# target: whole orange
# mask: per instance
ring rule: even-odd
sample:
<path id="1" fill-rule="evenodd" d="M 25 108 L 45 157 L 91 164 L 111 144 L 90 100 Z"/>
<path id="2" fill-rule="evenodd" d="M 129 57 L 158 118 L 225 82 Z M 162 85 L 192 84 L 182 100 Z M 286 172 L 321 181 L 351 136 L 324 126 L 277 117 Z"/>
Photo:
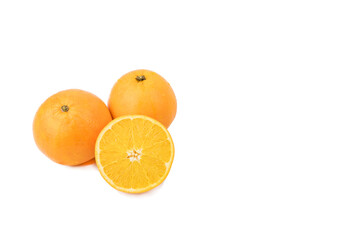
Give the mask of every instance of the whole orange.
<path id="1" fill-rule="evenodd" d="M 33 135 L 38 148 L 48 157 L 59 164 L 68 165 L 78 165 L 88 161 L 95 157 L 95 143 L 98 135 L 105 125 L 112 120 L 110 112 L 103 101 L 96 96 L 86 91 L 74 89 L 70 89 L 56 93 L 50 97 L 41 105 L 36 114 L 33 123 Z"/>
<path id="2" fill-rule="evenodd" d="M 147 70 L 135 70 L 124 75 L 116 82 L 112 89 L 109 100 L 108 105 L 113 118 L 116 118 L 125 115 L 145 115 L 157 120 L 162 123 L 165 127 L 169 127 L 175 117 L 177 108 L 177 103 L 175 95 L 169 83 L 165 79 L 155 72 Z"/>

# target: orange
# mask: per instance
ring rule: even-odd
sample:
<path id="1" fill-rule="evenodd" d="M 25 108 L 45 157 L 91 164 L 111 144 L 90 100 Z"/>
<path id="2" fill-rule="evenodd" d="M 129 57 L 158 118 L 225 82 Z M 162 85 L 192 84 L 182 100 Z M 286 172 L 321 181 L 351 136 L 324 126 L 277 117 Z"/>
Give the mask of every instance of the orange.
<path id="1" fill-rule="evenodd" d="M 72 89 L 59 92 L 51 96 L 41 105 L 36 114 L 33 123 L 33 135 L 38 148 L 48 157 L 59 164 L 68 165 L 78 165 L 88 161 L 95 157 L 95 143 L 98 135 L 105 125 L 109 123 L 112 119 L 109 111 L 104 102 L 96 96 L 86 91 Z"/>
<path id="2" fill-rule="evenodd" d="M 135 70 L 124 75 L 116 82 L 112 89 L 108 103 L 109 108 L 113 118 L 126 115 L 146 115 L 162 123 L 167 129 L 175 118 L 177 107 L 177 103 L 175 95 L 169 83 L 157 73 L 147 70 Z"/>
<path id="3" fill-rule="evenodd" d="M 96 143 L 95 152 L 96 163 L 103 178 L 114 188 L 121 191 L 131 193 L 139 193 L 147 191 L 154 188 L 164 181 L 170 170 L 174 157 L 174 145 L 171 136 L 165 127 L 159 122 L 146 116 L 140 115 L 129 115 L 117 118 L 110 122 L 100 133 Z"/>

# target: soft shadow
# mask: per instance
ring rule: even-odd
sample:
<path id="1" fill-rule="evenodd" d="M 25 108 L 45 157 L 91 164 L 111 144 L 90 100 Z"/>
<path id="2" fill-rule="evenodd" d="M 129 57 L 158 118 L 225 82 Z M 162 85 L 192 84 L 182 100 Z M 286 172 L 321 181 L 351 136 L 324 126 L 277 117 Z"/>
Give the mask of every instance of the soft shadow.
<path id="1" fill-rule="evenodd" d="M 71 166 L 76 168 L 77 167 L 82 167 L 92 165 L 96 165 L 95 162 L 95 158 L 92 159 L 86 162 L 79 165 L 73 166 Z"/>
<path id="2" fill-rule="evenodd" d="M 127 193 L 119 191 L 118 192 L 119 194 L 124 195 L 129 197 L 133 197 L 137 198 L 135 197 L 148 196 L 155 195 L 162 187 L 165 181 L 163 182 L 158 186 L 146 192 L 140 193 Z"/>

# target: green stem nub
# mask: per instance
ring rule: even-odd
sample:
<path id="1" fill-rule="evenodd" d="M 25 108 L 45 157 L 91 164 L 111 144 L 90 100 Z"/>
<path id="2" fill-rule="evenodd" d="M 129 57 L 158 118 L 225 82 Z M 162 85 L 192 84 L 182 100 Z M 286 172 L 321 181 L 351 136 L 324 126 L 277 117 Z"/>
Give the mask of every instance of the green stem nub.
<path id="1" fill-rule="evenodd" d="M 142 76 L 138 76 L 137 75 L 136 80 L 140 82 L 141 81 L 147 80 L 146 79 L 144 75 L 140 75 Z"/>
<path id="2" fill-rule="evenodd" d="M 69 111 L 69 107 L 67 105 L 63 105 L 61 108 L 62 112 L 68 112 Z"/>

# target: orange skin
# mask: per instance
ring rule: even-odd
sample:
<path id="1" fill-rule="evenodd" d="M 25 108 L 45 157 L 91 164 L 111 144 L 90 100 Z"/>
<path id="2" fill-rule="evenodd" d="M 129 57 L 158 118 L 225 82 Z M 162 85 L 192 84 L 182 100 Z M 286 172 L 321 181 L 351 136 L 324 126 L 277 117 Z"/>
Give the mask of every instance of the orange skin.
<path id="1" fill-rule="evenodd" d="M 109 111 L 104 102 L 96 96 L 88 92 L 75 89 L 71 89 L 56 93 L 47 99 L 39 108 L 35 116 L 33 124 L 33 135 L 38 148 L 48 157 L 55 162 L 65 165 L 78 165 L 86 162 L 94 158 L 95 152 L 95 143 L 99 133 L 112 119 Z"/>
<path id="2" fill-rule="evenodd" d="M 177 103 L 175 95 L 169 83 L 162 77 L 156 73 L 148 70 L 135 70 L 124 75 L 116 82 L 112 89 L 109 100 L 108 105 L 113 118 L 116 118 L 125 115 L 145 115 L 159 121 L 167 128 L 170 126 L 175 117 L 177 108 Z"/>

